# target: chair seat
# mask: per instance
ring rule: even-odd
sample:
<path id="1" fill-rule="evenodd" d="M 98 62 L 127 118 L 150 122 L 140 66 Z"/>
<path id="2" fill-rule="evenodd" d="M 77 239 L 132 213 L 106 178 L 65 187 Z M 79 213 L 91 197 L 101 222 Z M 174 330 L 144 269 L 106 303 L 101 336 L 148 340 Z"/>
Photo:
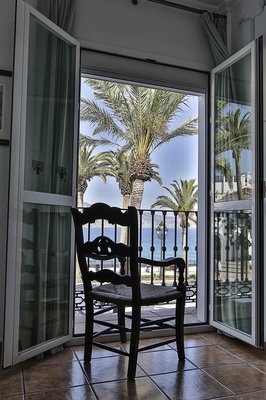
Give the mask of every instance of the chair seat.
<path id="1" fill-rule="evenodd" d="M 88 297 L 94 300 L 121 305 L 132 306 L 132 289 L 123 284 L 121 285 L 105 284 L 94 288 L 87 293 L 86 293 Z M 147 284 L 140 284 L 141 294 L 141 306 L 145 306 L 157 304 L 161 302 L 166 302 L 174 300 L 178 298 L 182 298 L 182 292 L 177 290 L 177 288 L 172 286 L 163 286 Z"/>

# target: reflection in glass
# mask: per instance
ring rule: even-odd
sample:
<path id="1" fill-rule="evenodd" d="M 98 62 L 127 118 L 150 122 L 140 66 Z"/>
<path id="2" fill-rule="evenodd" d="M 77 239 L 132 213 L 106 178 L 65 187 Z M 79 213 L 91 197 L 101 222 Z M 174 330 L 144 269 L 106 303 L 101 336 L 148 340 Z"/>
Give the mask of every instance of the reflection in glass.
<path id="1" fill-rule="evenodd" d="M 215 101 L 215 131 L 214 135 L 215 167 L 215 202 L 250 199 L 251 197 L 252 181 L 251 154 L 251 139 L 252 135 L 251 128 L 251 96 L 250 73 L 250 53 L 232 66 L 228 67 L 216 75 L 216 80 L 215 82 L 217 95 Z"/>
<path id="2" fill-rule="evenodd" d="M 20 303 L 19 342 L 20 352 L 48 340 L 68 334 L 69 299 L 70 253 L 70 226 L 71 222 L 69 209 L 65 207 L 29 204 L 25 204 L 23 215 L 22 246 L 22 264 L 21 268 Z"/>
<path id="3" fill-rule="evenodd" d="M 29 58 L 28 71 L 27 94 L 26 139 L 24 190 L 66 195 L 70 195 L 72 188 L 72 156 L 75 106 L 74 101 L 75 77 L 75 47 L 45 28 L 38 20 L 31 15 L 29 41 Z"/>
<path id="4" fill-rule="evenodd" d="M 214 320 L 251 335 L 252 285 L 252 245 L 251 226 L 252 218 L 250 212 L 230 212 L 215 212 L 215 248 L 214 253 L 215 261 L 214 304 Z"/>

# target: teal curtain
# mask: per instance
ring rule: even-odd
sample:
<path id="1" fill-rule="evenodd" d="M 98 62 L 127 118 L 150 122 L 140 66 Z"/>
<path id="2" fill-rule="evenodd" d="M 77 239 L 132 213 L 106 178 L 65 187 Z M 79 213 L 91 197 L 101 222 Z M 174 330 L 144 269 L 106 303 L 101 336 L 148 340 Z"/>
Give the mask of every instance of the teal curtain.
<path id="1" fill-rule="evenodd" d="M 204 28 L 208 36 L 208 37 L 216 65 L 220 64 L 222 62 L 230 56 L 226 46 L 227 42 L 227 20 L 224 16 L 210 13 L 206 11 L 201 16 L 201 21 Z"/>
<path id="2" fill-rule="evenodd" d="M 227 42 L 227 20 L 225 16 L 211 13 L 205 11 L 201 16 L 201 21 L 204 28 L 207 34 L 214 59 L 216 65 L 221 63 L 231 56 L 226 46 Z M 220 93 L 219 94 L 221 100 L 227 99 L 231 102 L 234 102 L 236 98 L 236 90 L 234 80 L 233 70 L 229 66 L 225 71 L 221 73 L 219 79 L 217 79 L 216 84 L 217 88 L 216 93 Z"/>
<path id="3" fill-rule="evenodd" d="M 38 0 L 38 4 L 37 8 L 41 13 L 47 17 L 53 22 L 70 34 L 72 33 L 75 10 L 76 4 L 76 0 Z"/>

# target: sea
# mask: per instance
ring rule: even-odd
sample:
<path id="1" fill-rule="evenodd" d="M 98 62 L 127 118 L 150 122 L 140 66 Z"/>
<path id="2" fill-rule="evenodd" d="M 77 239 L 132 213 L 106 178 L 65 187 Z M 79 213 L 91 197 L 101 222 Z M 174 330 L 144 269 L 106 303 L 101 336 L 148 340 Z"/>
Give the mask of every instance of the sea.
<path id="1" fill-rule="evenodd" d="M 146 227 L 142 228 L 141 235 L 139 235 L 139 245 L 142 249 L 141 254 L 142 257 L 151 258 L 151 246 L 155 247 L 153 259 L 160 259 L 175 256 L 182 257 L 182 232 L 181 228 L 177 227 L 177 233 L 175 238 L 175 228 L 169 228 L 165 240 L 165 245 L 157 236 L 156 231 L 152 232 L 151 228 Z M 193 266 L 197 265 L 197 231 L 195 227 L 191 227 L 188 229 L 187 244 L 187 257 L 188 265 Z M 116 234 L 119 239 L 120 237 L 120 230 L 119 227 L 115 233 L 114 227 L 105 227 L 103 233 L 100 227 L 92 227 L 90 230 L 90 238 L 91 240 L 103 234 L 112 238 L 114 238 Z M 88 236 L 88 229 L 85 228 L 84 235 L 84 239 L 87 240 Z M 174 247 L 178 247 L 175 254 Z M 163 248 L 163 247 L 165 247 L 165 252 Z"/>

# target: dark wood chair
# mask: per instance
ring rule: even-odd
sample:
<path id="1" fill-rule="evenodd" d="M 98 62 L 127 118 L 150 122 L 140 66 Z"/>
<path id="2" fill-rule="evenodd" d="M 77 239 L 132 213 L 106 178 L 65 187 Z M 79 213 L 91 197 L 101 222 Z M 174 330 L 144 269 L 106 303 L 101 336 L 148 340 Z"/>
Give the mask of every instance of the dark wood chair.
<path id="1" fill-rule="evenodd" d="M 185 261 L 181 258 L 174 258 L 158 261 L 138 257 L 138 223 L 137 210 L 133 207 L 129 207 L 126 211 L 100 203 L 95 203 L 91 207 L 80 209 L 73 208 L 72 213 L 75 227 L 76 249 L 84 287 L 86 311 L 84 362 L 91 362 L 92 346 L 94 345 L 129 357 L 128 372 L 128 379 L 135 379 L 138 352 L 150 349 L 176 341 L 178 356 L 179 360 L 184 360 L 184 316 L 185 296 L 184 275 Z M 175 266 L 178 271 L 178 284 L 174 286 L 168 286 L 140 283 L 140 264 L 157 266 L 164 268 L 170 265 Z M 102 235 L 91 241 L 84 239 L 84 227 L 98 220 L 105 220 L 110 224 L 128 228 L 128 244 L 120 243 L 112 238 Z M 176 302 L 175 315 L 155 320 L 150 320 L 141 317 L 141 307 L 172 301 Z M 149 330 L 166 329 L 174 329 L 173 338 L 162 340 L 145 347 L 139 348 L 139 342 L 140 332 Z M 119 333 L 121 342 L 126 342 L 130 336 L 130 343 L 129 352 L 119 350 L 95 339 L 101 334 Z M 97 315 L 110 310 L 112 306 L 117 312 L 117 324 L 101 319 L 97 319 Z M 97 260 L 101 267 L 92 269 L 89 265 L 91 259 Z M 120 268 L 116 271 L 110 269 L 110 264 L 114 264 L 119 260 Z M 107 328 L 97 332 L 93 331 L 96 323 Z M 130 329 L 125 323 L 126 317 L 131 319 Z M 125 307 L 131 307 L 132 313 L 125 313 Z M 173 324 L 169 324 L 170 320 L 175 320 Z"/>

